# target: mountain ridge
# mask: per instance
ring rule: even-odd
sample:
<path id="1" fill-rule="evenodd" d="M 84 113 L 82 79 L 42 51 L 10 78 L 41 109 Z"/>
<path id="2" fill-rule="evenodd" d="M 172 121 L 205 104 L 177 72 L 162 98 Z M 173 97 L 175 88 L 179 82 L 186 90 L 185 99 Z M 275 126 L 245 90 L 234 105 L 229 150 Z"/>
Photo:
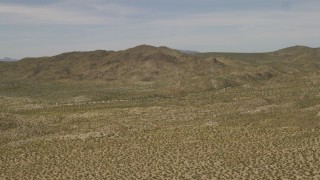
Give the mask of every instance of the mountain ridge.
<path id="1" fill-rule="evenodd" d="M 319 57 L 319 49 L 302 46 L 295 46 L 282 49 L 269 53 L 205 53 L 187 54 L 180 51 L 163 46 L 158 47 L 147 45 L 140 45 L 135 47 L 119 51 L 110 51 L 102 50 L 79 52 L 67 52 L 50 57 L 30 58 L 24 58 L 20 61 L 7 63 L 0 63 L 0 80 L 60 81 L 102 81 L 107 83 L 128 84 L 156 84 L 159 86 L 177 86 L 185 88 L 191 86 L 209 88 L 221 88 L 231 86 L 236 86 L 250 84 L 263 81 L 267 82 L 271 79 L 276 79 L 284 74 L 295 72 L 303 72 L 303 68 L 320 67 L 317 57 Z M 318 68 L 313 68 L 315 72 Z"/>

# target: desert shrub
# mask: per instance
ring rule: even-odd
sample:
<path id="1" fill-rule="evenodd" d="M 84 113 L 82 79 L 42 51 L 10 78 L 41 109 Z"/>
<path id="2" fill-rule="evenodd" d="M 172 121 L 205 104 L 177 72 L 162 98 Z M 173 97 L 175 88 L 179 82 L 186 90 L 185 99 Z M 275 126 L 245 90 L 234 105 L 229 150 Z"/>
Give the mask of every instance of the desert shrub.
<path id="1" fill-rule="evenodd" d="M 15 120 L 14 116 L 7 114 L 1 114 L 0 117 L 0 130 L 4 131 L 18 127 L 18 123 L 16 119 Z"/>

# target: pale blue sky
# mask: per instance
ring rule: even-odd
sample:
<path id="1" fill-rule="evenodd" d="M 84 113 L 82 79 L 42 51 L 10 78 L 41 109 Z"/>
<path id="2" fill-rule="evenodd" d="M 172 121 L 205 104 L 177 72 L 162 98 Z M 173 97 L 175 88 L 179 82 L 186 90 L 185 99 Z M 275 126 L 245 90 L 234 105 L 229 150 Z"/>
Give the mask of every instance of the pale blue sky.
<path id="1" fill-rule="evenodd" d="M 271 51 L 281 48 L 294 45 L 304 45 L 314 47 L 320 47 L 320 0 L 314 0 L 188 0 L 28 0 L 0 0 L 0 58 L 6 56 L 16 58 L 28 57 L 49 56 L 69 51 L 86 51 L 99 49 L 110 50 L 121 50 L 141 44 L 148 44 L 158 46 L 166 46 L 179 49 L 202 51 L 225 51 L 252 52 Z"/>

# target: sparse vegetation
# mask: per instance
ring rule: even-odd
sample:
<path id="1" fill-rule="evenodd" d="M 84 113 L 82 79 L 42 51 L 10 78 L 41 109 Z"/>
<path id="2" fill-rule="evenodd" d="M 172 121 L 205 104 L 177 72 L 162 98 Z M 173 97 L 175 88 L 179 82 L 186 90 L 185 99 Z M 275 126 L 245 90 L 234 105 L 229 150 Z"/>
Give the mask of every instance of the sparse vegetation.
<path id="1" fill-rule="evenodd" d="M 211 81 L 222 85 L 206 86 L 211 82 L 200 77 L 207 77 L 206 73 L 193 80 L 178 78 L 176 83 L 165 86 L 159 77 L 147 80 L 156 83 L 142 83 L 138 80 L 133 83 L 126 83 L 103 81 L 74 80 L 47 81 L 43 82 L 39 79 L 28 78 L 24 79 L 10 79 L 8 74 L 0 82 L 0 179 L 316 179 L 320 178 L 320 86 L 318 70 L 305 71 L 312 65 L 299 66 L 305 59 L 297 60 L 287 66 L 290 61 L 287 57 L 287 48 L 286 57 L 282 62 L 274 60 L 283 58 L 281 53 L 243 55 L 233 54 L 229 56 L 222 54 L 215 60 L 233 68 L 223 71 L 218 68 L 217 77 Z M 263 78 L 254 78 L 257 73 L 270 72 L 274 76 Z M 213 54 L 196 54 L 197 58 L 209 59 Z M 263 61 L 252 61 L 254 57 L 264 57 Z M 196 87 L 185 85 L 197 80 Z M 310 63 L 318 63 L 315 59 L 311 58 Z M 152 53 L 148 50 L 147 54 L 151 57 Z M 64 54 L 67 58 L 73 54 Z M 248 77 L 244 79 L 236 80 L 240 77 Z M 9 72 L 0 71 L 5 75 Z M 224 74 L 229 71 L 234 74 Z"/>

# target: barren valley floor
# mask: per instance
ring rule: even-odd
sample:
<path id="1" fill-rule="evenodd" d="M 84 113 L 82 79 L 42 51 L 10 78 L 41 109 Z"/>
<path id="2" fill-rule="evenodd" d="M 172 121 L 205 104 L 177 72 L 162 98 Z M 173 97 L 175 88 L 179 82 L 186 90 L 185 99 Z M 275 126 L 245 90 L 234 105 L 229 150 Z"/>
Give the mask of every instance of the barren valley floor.
<path id="1" fill-rule="evenodd" d="M 148 86 L 114 88 L 103 84 L 73 83 L 45 83 L 7 82 L 0 85 L 0 179 L 316 179 L 320 178 L 320 86 L 299 81 L 277 86 L 238 87 L 190 92 L 161 91 Z"/>

